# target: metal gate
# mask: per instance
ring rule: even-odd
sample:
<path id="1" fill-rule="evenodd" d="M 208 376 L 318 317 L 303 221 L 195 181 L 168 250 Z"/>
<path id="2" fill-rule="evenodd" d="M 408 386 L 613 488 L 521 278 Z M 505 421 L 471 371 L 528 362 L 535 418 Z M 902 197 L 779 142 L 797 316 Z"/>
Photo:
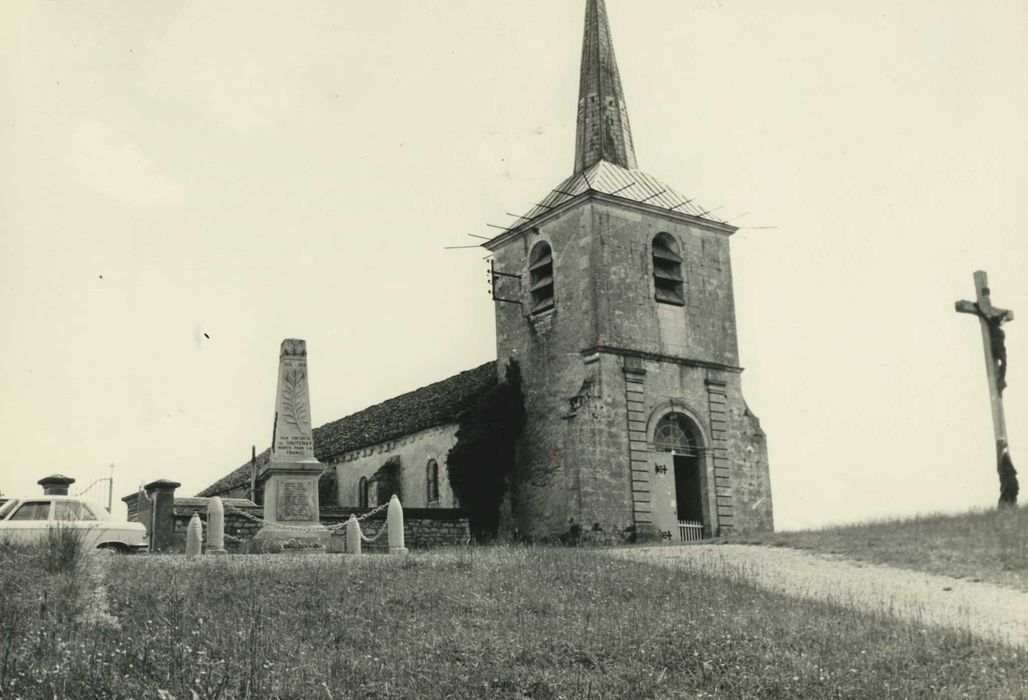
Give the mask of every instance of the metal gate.
<path id="1" fill-rule="evenodd" d="M 679 521 L 679 528 L 680 540 L 683 542 L 697 542 L 704 540 L 704 531 L 702 522 L 694 521 Z"/>

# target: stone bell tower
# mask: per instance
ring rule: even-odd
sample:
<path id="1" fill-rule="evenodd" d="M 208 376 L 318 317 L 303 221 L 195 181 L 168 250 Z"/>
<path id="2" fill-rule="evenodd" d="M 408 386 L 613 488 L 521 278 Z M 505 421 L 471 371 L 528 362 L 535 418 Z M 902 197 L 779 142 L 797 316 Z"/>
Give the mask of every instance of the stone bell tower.
<path id="1" fill-rule="evenodd" d="M 772 510 L 765 435 L 741 394 L 729 242 L 736 228 L 715 219 L 691 199 L 638 168 L 604 0 L 587 0 L 573 173 L 512 227 L 484 245 L 494 254 L 497 349 L 501 374 L 509 358 L 521 362 L 528 422 L 518 447 L 517 470 L 511 496 L 514 528 L 535 538 L 557 535 L 575 528 L 680 541 L 727 532 L 772 528 Z"/>

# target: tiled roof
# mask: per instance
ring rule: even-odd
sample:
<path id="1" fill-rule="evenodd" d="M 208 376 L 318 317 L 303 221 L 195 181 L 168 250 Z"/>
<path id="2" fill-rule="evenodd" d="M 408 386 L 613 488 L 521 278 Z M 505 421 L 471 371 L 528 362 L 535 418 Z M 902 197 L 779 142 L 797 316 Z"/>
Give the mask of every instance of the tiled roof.
<path id="1" fill-rule="evenodd" d="M 514 224 L 511 228 L 516 229 L 525 225 L 530 221 L 584 192 L 593 191 L 636 202 L 643 203 L 720 223 L 718 219 L 709 215 L 709 211 L 701 207 L 694 201 L 684 196 L 653 176 L 638 169 L 628 169 L 602 159 L 582 173 L 572 175 L 555 188 L 539 203 Z"/>
<path id="2" fill-rule="evenodd" d="M 345 453 L 457 420 L 462 411 L 475 399 L 497 383 L 496 364 L 494 360 L 443 380 L 404 394 L 314 429 L 313 434 L 315 456 L 324 463 L 330 463 Z M 248 461 L 199 493 L 200 497 L 219 495 L 249 483 L 252 464 Z M 270 450 L 266 450 L 257 456 L 258 469 L 268 462 Z"/>

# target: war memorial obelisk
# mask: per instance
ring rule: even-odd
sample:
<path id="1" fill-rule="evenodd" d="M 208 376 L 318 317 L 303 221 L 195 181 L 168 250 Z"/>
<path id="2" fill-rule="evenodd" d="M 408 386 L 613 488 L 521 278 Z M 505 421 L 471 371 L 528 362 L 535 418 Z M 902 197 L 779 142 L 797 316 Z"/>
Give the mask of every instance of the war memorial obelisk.
<path id="1" fill-rule="evenodd" d="M 255 537 L 261 549 L 277 549 L 276 545 L 287 546 L 291 543 L 301 547 L 327 543 L 330 533 L 319 521 L 318 481 L 324 466 L 314 457 L 307 364 L 306 342 L 299 339 L 285 339 L 281 344 L 273 431 L 270 458 L 257 477 L 258 484 L 263 486 L 264 526 Z"/>

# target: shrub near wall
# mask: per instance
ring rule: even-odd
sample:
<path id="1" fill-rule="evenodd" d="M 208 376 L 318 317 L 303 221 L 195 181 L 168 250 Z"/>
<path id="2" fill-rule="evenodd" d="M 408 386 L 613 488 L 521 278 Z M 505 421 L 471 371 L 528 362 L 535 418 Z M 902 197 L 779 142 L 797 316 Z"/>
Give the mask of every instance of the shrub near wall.
<path id="1" fill-rule="evenodd" d="M 461 415 L 454 445 L 447 454 L 447 471 L 450 484 L 458 501 L 469 516 L 473 536 L 480 541 L 490 541 L 498 535 L 501 503 L 507 493 L 510 479 L 516 478 L 515 444 L 524 427 L 526 418 L 522 391 L 520 366 L 513 359 L 507 364 L 504 381 L 483 394 Z"/>

